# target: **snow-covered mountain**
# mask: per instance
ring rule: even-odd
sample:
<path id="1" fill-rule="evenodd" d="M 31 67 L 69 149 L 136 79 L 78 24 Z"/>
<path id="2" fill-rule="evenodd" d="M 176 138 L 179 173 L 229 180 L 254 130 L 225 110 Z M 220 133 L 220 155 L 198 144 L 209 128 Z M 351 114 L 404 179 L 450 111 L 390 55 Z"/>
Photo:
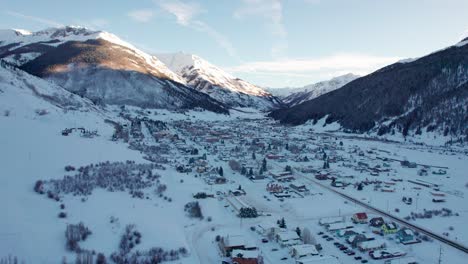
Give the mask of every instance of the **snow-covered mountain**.
<path id="1" fill-rule="evenodd" d="M 0 58 L 19 66 L 26 71 L 37 76 L 50 80 L 71 91 L 99 103 L 124 104 L 147 107 L 175 109 L 200 107 L 211 111 L 228 113 L 224 105 L 204 94 L 186 85 L 185 81 L 167 67 L 154 56 L 148 54 L 108 32 L 90 30 L 86 28 L 68 26 L 60 28 L 51 28 L 33 33 L 22 30 L 4 30 L 0 32 Z"/>
<path id="2" fill-rule="evenodd" d="M 326 81 L 323 81 L 298 88 L 281 88 L 271 89 L 272 93 L 281 96 L 283 102 L 289 106 L 293 106 L 312 99 L 324 94 L 340 88 L 350 82 L 360 77 L 360 76 L 351 73 L 336 77 Z"/>
<path id="3" fill-rule="evenodd" d="M 181 76 L 185 80 L 187 84 L 221 102 L 232 107 L 252 107 L 263 110 L 268 110 L 276 108 L 281 105 L 280 100 L 275 97 L 270 93 L 255 85 L 233 76 L 196 55 L 179 52 L 180 53 L 160 54 L 155 55 L 162 61 L 173 71 Z"/>
<path id="4" fill-rule="evenodd" d="M 430 132 L 462 138 L 467 136 L 468 72 L 468 38 L 454 45 L 419 58 L 395 63 L 380 69 L 366 76 L 357 79 L 347 84 L 341 88 L 287 109 L 283 109 L 272 112 L 271 116 L 285 123 L 298 125 L 309 121 L 316 122 L 326 116 L 325 124 L 336 122 L 346 131 L 359 132 L 371 132 L 380 135 L 400 133 L 404 136 L 415 135 Z"/>

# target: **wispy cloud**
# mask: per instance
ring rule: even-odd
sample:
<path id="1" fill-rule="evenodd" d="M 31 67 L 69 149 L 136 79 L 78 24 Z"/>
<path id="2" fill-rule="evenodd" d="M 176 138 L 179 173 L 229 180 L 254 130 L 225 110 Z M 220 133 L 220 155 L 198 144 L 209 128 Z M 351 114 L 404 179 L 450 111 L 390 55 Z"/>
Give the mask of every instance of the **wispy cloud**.
<path id="1" fill-rule="evenodd" d="M 196 2 L 184 2 L 176 0 L 154 0 L 159 5 L 161 9 L 175 16 L 177 23 L 185 27 L 188 27 L 200 32 L 202 32 L 206 34 L 216 41 L 217 44 L 221 47 L 234 59 L 239 60 L 237 53 L 234 47 L 227 37 L 215 29 L 213 27 L 197 18 L 198 15 L 206 11 Z"/>
<path id="2" fill-rule="evenodd" d="M 149 22 L 153 16 L 154 14 L 152 10 L 150 9 L 140 9 L 138 10 L 134 10 L 126 14 L 129 16 L 129 17 L 138 22 Z"/>
<path id="3" fill-rule="evenodd" d="M 164 0 L 162 1 L 157 1 L 161 8 L 166 11 L 172 14 L 176 17 L 177 21 L 180 25 L 186 26 L 190 25 L 192 21 L 196 16 L 204 11 L 198 3 L 192 2 L 182 2 L 177 0 L 175 1 L 168 1 Z"/>
<path id="4" fill-rule="evenodd" d="M 234 73 L 246 73 L 284 75 L 299 75 L 319 73 L 348 73 L 350 72 L 362 75 L 367 74 L 379 68 L 395 62 L 401 59 L 400 57 L 384 57 L 359 54 L 343 53 L 330 56 L 318 58 L 300 59 L 288 59 L 268 61 L 260 61 L 250 62 L 225 69 Z"/>
<path id="5" fill-rule="evenodd" d="M 283 52 L 287 49 L 288 45 L 287 38 L 287 31 L 284 24 L 283 19 L 283 9 L 280 0 L 242 0 L 243 4 L 240 8 L 234 11 L 234 17 L 238 19 L 244 19 L 250 17 L 261 17 L 264 21 L 265 26 L 271 35 L 277 39 L 273 44 L 271 51 L 272 56 L 275 57 L 281 56 Z"/>
<path id="6" fill-rule="evenodd" d="M 44 18 L 28 15 L 13 11 L 5 11 L 4 13 L 8 14 L 8 15 L 24 19 L 36 22 L 50 26 L 56 27 L 60 27 L 64 25 L 63 24 L 59 22 L 52 20 Z"/>
<path id="7" fill-rule="evenodd" d="M 107 20 L 103 18 L 95 18 L 93 19 L 84 20 L 82 19 L 77 19 L 73 21 L 73 24 L 80 25 L 78 26 L 83 26 L 90 29 L 97 30 L 102 30 L 109 26 L 110 24 L 111 23 Z"/>

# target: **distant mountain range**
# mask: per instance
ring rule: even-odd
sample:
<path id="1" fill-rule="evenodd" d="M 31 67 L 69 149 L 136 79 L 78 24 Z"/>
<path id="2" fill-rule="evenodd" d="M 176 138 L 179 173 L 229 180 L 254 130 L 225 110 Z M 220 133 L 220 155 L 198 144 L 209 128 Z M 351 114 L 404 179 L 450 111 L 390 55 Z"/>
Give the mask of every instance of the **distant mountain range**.
<path id="1" fill-rule="evenodd" d="M 195 55 L 182 54 L 162 55 L 164 63 L 158 57 L 146 53 L 110 33 L 102 31 L 93 31 L 86 28 L 68 26 L 60 28 L 52 28 L 36 32 L 30 32 L 23 30 L 0 30 L 0 58 L 32 74 L 51 81 L 74 93 L 90 99 L 95 103 L 124 104 L 146 107 L 177 109 L 203 108 L 214 112 L 227 113 L 230 107 L 251 107 L 269 111 L 282 105 L 280 100 L 258 87 L 230 75 Z"/>
<path id="2" fill-rule="evenodd" d="M 455 45 L 420 58 L 398 62 L 350 82 L 341 88 L 289 108 L 274 111 L 269 115 L 282 122 L 295 125 L 302 124 L 310 120 L 314 123 L 326 116 L 326 124 L 338 122 L 344 131 L 361 132 L 374 132 L 380 135 L 388 134 L 401 133 L 405 136 L 430 132 L 437 132 L 447 136 L 468 136 L 468 38 Z"/>
<path id="3" fill-rule="evenodd" d="M 311 100 L 321 95 L 332 91 L 339 88 L 356 79 L 360 76 L 350 73 L 341 76 L 335 77 L 329 80 L 307 85 L 303 87 L 297 88 L 272 88 L 268 89 L 271 93 L 281 98 L 284 104 L 290 107 L 297 105 L 306 101 Z"/>

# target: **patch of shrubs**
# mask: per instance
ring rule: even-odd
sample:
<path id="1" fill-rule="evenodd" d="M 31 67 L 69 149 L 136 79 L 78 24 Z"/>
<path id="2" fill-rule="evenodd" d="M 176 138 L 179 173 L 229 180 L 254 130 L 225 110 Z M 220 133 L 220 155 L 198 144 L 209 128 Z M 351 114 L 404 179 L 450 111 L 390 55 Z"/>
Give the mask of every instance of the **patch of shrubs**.
<path id="1" fill-rule="evenodd" d="M 258 213 L 256 209 L 257 208 L 251 207 L 242 207 L 239 212 L 239 217 L 244 218 L 254 218 L 258 217 Z"/>
<path id="2" fill-rule="evenodd" d="M 411 212 L 412 213 L 408 216 L 404 217 L 405 220 L 410 221 L 408 220 L 425 219 L 429 219 L 433 217 L 434 216 L 440 217 L 444 217 L 457 216 L 457 214 L 454 214 L 451 209 L 445 208 L 443 208 L 439 210 L 433 209 L 435 210 L 429 210 L 423 209 L 425 210 L 421 213 L 417 213 Z"/>
<path id="3" fill-rule="evenodd" d="M 75 171 L 75 167 L 71 166 L 72 165 L 68 165 L 66 166 L 65 167 L 65 171 L 69 172 L 70 171 Z"/>
<path id="4" fill-rule="evenodd" d="M 194 195 L 193 196 L 195 199 L 199 199 L 214 198 L 214 195 L 210 194 L 206 194 L 205 192 L 199 192 Z"/>
<path id="5" fill-rule="evenodd" d="M 166 261 L 174 261 L 179 259 L 189 254 L 185 248 L 180 248 L 177 250 L 171 250 L 167 251 L 163 249 L 158 247 L 154 247 L 146 251 L 142 251 L 136 250 L 133 253 L 132 251 L 136 244 L 139 244 L 142 236 L 141 233 L 136 230 L 135 225 L 127 225 L 124 233 L 121 238 L 119 246 L 119 251 L 111 254 L 111 260 L 117 264 L 126 264 L 130 263 L 135 264 L 147 264 L 160 263 Z"/>
<path id="6" fill-rule="evenodd" d="M 90 195 L 95 188 L 101 188 L 110 191 L 125 191 L 131 194 L 135 198 L 143 199 L 145 196 L 142 189 L 155 186 L 161 192 L 165 191 L 167 187 L 165 185 L 162 188 L 158 187 L 163 185 L 158 182 L 160 175 L 151 172 L 158 165 L 152 164 L 137 164 L 133 161 L 119 162 L 115 162 L 111 163 L 107 161 L 102 163 L 92 164 L 79 168 L 74 176 L 66 176 L 62 179 L 54 179 L 46 181 L 37 181 L 34 187 L 35 192 L 42 194 L 46 192 L 48 197 L 52 199 L 59 200 L 59 194 L 63 193 L 83 196 Z"/>
<path id="7" fill-rule="evenodd" d="M 188 216 L 192 218 L 196 218 L 203 219 L 203 215 L 199 203 L 196 201 L 193 202 L 190 202 L 185 205 L 184 210 L 187 214 Z"/>
<path id="8" fill-rule="evenodd" d="M 66 248 L 71 251 L 77 252 L 78 253 L 82 251 L 79 246 L 78 242 L 86 240 L 88 236 L 92 234 L 92 232 L 81 222 L 77 224 L 68 224 L 65 232 L 66 242 Z"/>

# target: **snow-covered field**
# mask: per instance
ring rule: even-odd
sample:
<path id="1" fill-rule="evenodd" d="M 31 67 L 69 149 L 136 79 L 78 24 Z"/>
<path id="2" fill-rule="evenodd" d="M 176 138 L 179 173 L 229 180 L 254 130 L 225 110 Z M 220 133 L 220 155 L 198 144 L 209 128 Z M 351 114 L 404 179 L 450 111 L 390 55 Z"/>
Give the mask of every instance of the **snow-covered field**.
<path id="1" fill-rule="evenodd" d="M 466 189 L 468 157 L 465 150 L 396 143 L 345 137 L 338 133 L 333 137 L 308 132 L 309 127 L 281 127 L 251 108 L 231 112 L 231 116 L 195 111 L 176 113 L 164 110 L 128 108 L 123 112 L 118 106 L 100 109 L 88 108 L 87 103 L 80 98 L 81 108 L 66 111 L 59 105 L 46 101 L 26 88 L 15 90 L 7 85 L 2 85 L 0 95 L 0 196 L 3 215 L 0 219 L 0 256 L 16 256 L 27 263 L 61 263 L 64 256 L 70 262 L 74 261 L 75 253 L 66 249 L 65 230 L 68 224 L 84 223 L 93 233 L 86 240 L 79 242 L 81 248 L 103 253 L 108 257 L 119 249 L 120 239 L 127 225 L 133 224 L 142 235 L 141 242 L 135 245 L 133 252 L 158 247 L 168 250 L 186 249 L 187 253 L 173 263 L 220 263 L 223 258 L 216 242 L 216 236 L 241 235 L 259 248 L 265 263 L 295 263 L 287 247 L 281 247 L 273 238 L 263 244 L 264 236 L 250 229 L 262 225 L 276 225 L 277 220 L 284 218 L 289 230 L 308 228 L 323 249 L 319 254 L 336 256 L 342 264 L 359 262 L 343 253 L 332 244 L 336 241 L 345 242 L 318 224 L 319 218 L 341 216 L 348 219 L 356 212 L 373 213 L 312 182 L 315 173 L 302 173 L 301 169 L 307 167 L 329 174 L 351 185 L 338 190 L 402 218 L 412 213 L 447 207 L 457 215 L 410 220 L 411 222 L 468 246 Z M 59 203 L 33 191 L 36 181 L 62 178 L 75 173 L 65 171 L 64 167 L 70 165 L 77 168 L 91 164 L 131 160 L 137 163 L 151 163 L 145 157 L 147 152 L 128 147 L 136 142 L 143 142 L 147 145 L 170 146 L 169 153 L 157 155 L 167 159 L 163 169 L 154 169 L 161 176 L 158 180 L 168 187 L 161 197 L 151 188 L 144 189 L 144 199 L 134 198 L 126 191 L 110 191 L 96 187 L 90 195 L 61 194 Z M 434 240 L 408 246 L 398 245 L 392 236 L 384 236 L 389 245 L 401 247 L 408 255 L 417 258 L 422 263 L 437 263 L 441 249 L 444 263 L 465 263 L 466 254 Z M 161 138 L 152 135 L 144 120 L 141 130 L 144 138 L 137 141 L 111 140 L 115 131 L 114 126 L 105 119 L 128 125 L 137 117 L 164 121 L 168 128 L 157 133 Z M 309 194 L 280 199 L 266 191 L 267 184 L 273 182 L 288 187 L 290 183 L 277 182 L 270 173 L 283 171 L 286 165 L 291 165 L 295 179 L 292 183 L 307 186 Z M 184 148 L 197 149 L 199 155 L 206 154 L 206 165 L 209 169 L 222 167 L 226 184 L 207 184 L 208 173 L 196 171 L 196 167 L 190 172 L 177 172 L 176 167 L 181 164 L 189 165 L 190 153 L 185 152 Z M 280 156 L 286 160 L 267 159 L 265 179 L 252 180 L 230 167 L 227 161 L 235 160 L 257 171 L 268 154 Z M 213 194 L 214 198 L 198 199 L 204 219 L 190 218 L 184 210 L 186 204 L 195 200 L 192 196 L 199 192 Z M 435 168 L 429 167 L 427 176 L 418 176 L 417 172 L 422 166 L 413 169 L 403 168 L 398 160 L 406 160 L 426 165 L 448 167 L 446 175 L 432 175 Z M 373 176 L 366 170 L 355 170 L 359 161 L 371 166 L 388 164 L 389 171 Z M 256 218 L 239 218 L 235 203 L 256 208 L 261 214 Z M 60 134 L 64 129 L 78 127 L 97 132 L 98 136 L 84 138 L 76 130 L 67 136 Z M 359 192 L 353 185 L 366 179 L 383 181 L 382 187 L 374 191 L 374 185 L 367 185 Z M 437 191 L 407 181 L 418 179 L 439 185 Z M 323 170 L 322 150 L 337 162 L 330 162 L 330 169 Z M 432 193 L 444 193 L 445 203 L 434 203 Z M 381 191 L 391 179 L 402 179 L 389 187 L 396 189 L 392 192 Z M 383 260 L 371 260 L 367 253 L 356 252 L 356 256 L 367 258 L 370 263 L 384 263 Z M 234 196 L 229 192 L 240 187 L 245 191 L 246 195 Z M 401 201 L 403 196 L 413 197 L 413 204 L 407 205 Z M 324 232 L 333 237 L 333 241 L 324 240 L 317 232 Z M 371 234 L 371 228 L 362 224 L 362 229 Z M 297 161 L 298 157 L 308 156 L 308 161 Z M 58 218 L 59 212 L 66 212 L 66 218 Z M 256 153 L 256 160 L 251 159 L 252 152 Z M 322 184 L 331 185 L 329 179 Z M 48 109 L 41 113 L 38 109 Z"/>

